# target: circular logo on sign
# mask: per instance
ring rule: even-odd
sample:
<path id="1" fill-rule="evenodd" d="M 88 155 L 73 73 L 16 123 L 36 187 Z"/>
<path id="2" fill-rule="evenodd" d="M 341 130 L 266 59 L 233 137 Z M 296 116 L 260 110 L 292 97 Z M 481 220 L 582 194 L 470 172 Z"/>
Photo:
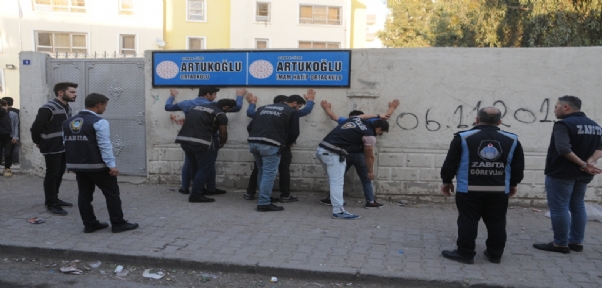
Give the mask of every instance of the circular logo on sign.
<path id="1" fill-rule="evenodd" d="M 179 72 L 179 68 L 178 66 L 175 62 L 171 61 L 163 61 L 158 64 L 156 68 L 156 72 L 158 76 L 164 79 L 171 79 L 175 77 L 176 77 Z"/>
<path id="2" fill-rule="evenodd" d="M 265 60 L 256 60 L 250 65 L 249 70 L 250 74 L 255 78 L 259 79 L 263 79 L 267 78 L 272 75 L 274 69 L 272 64 L 269 62 Z"/>

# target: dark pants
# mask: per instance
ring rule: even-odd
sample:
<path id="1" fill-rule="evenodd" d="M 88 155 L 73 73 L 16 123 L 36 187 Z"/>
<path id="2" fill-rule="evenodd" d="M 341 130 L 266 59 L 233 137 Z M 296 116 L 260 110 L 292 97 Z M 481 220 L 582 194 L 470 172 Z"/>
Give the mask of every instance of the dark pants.
<path id="1" fill-rule="evenodd" d="M 185 160 L 182 169 L 181 183 L 181 187 L 185 189 L 189 189 L 191 179 L 194 179 L 195 175 L 192 172 L 190 168 L 190 161 L 185 155 Z M 208 179 L 206 185 L 207 190 L 211 191 L 215 191 L 216 187 L 216 169 L 214 164 L 209 172 Z M 214 135 L 213 140 L 214 147 L 216 148 L 214 163 L 216 162 L 219 150 L 219 137 Z"/>
<path id="2" fill-rule="evenodd" d="M 13 159 L 13 150 L 12 137 L 8 134 L 0 134 L 0 145 L 1 149 L 0 150 L 4 150 L 4 160 L 5 158 L 4 164 L 6 169 L 10 169 L 12 165 Z"/>
<path id="3" fill-rule="evenodd" d="M 203 186 L 210 181 L 211 173 L 211 168 L 215 169 L 215 162 L 217 151 L 214 146 L 207 150 L 200 146 L 192 145 L 186 142 L 180 144 L 185 153 L 185 154 L 188 159 L 191 172 L 194 176 L 192 189 L 191 191 L 190 198 L 198 197 L 203 195 Z"/>
<path id="4" fill-rule="evenodd" d="M 279 177 L 279 186 L 281 194 L 281 197 L 290 197 L 290 167 L 292 160 L 292 154 L 290 149 L 291 148 L 287 146 L 281 150 L 281 158 L 280 163 L 278 167 Z M 258 187 L 257 180 L 258 173 L 258 169 L 256 163 L 254 163 L 254 167 L 252 173 L 250 177 L 249 182 L 247 189 L 247 194 L 251 195 L 255 194 Z"/>
<path id="5" fill-rule="evenodd" d="M 95 227 L 98 221 L 94 213 L 94 210 L 92 204 L 94 191 L 96 186 L 101 190 L 106 200 L 107 209 L 110 217 L 110 221 L 112 226 L 125 224 L 123 217 L 122 205 L 120 197 L 119 187 L 117 183 L 117 176 L 111 176 L 108 171 L 94 172 L 76 172 L 76 178 L 79 190 L 78 199 L 78 204 L 79 210 L 84 226 L 89 227 Z"/>
<path id="6" fill-rule="evenodd" d="M 65 172 L 66 168 L 65 152 L 61 153 L 44 155 L 45 158 L 46 170 L 44 181 L 45 205 L 50 206 L 58 204 L 58 199 L 59 189 L 62 182 L 62 177 Z"/>
<path id="7" fill-rule="evenodd" d="M 498 193 L 464 193 L 456 192 L 456 204 L 459 214 L 457 221 L 458 231 L 457 247 L 460 254 L 471 257 L 476 256 L 475 247 L 475 241 L 477 237 L 478 229 L 478 223 L 482 216 L 488 232 L 488 236 L 486 244 L 489 255 L 493 258 L 501 258 L 504 251 L 506 239 L 506 214 L 508 206 L 508 194 Z"/>

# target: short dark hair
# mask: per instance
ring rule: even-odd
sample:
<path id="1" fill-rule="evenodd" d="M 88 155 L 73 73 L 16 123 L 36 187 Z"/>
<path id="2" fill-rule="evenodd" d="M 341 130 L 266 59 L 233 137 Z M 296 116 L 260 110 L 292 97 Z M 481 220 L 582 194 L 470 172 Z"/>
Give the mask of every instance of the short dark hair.
<path id="1" fill-rule="evenodd" d="M 569 95 L 565 95 L 563 96 L 558 98 L 558 102 L 562 102 L 572 107 L 573 109 L 580 110 L 582 102 L 581 101 L 578 97 Z"/>
<path id="2" fill-rule="evenodd" d="M 217 101 L 217 105 L 222 108 L 227 106 L 231 108 L 235 107 L 237 104 L 235 100 L 233 99 L 221 99 Z"/>
<path id="3" fill-rule="evenodd" d="M 480 122 L 480 123 L 485 124 L 497 125 L 500 120 L 501 122 L 501 111 L 498 109 L 494 107 L 486 107 L 479 110 L 477 116 Z M 492 108 L 496 110 L 497 112 L 492 113 L 488 113 L 485 109 L 489 109 Z"/>
<path id="4" fill-rule="evenodd" d="M 53 89 L 55 96 L 58 96 L 58 92 L 61 91 L 63 92 L 66 91 L 69 87 L 76 88 L 78 87 L 78 84 L 77 83 L 69 82 L 60 82 L 56 84 L 55 85 Z"/>
<path id="5" fill-rule="evenodd" d="M 372 125 L 375 129 L 377 128 L 381 128 L 382 130 L 383 131 L 388 132 L 389 130 L 389 123 L 385 120 L 380 119 L 378 120 L 372 121 Z"/>
<path id="6" fill-rule="evenodd" d="M 7 101 L 0 99 L 0 106 L 2 106 L 3 107 L 8 105 L 7 102 Z"/>
<path id="7" fill-rule="evenodd" d="M 8 105 L 9 106 L 13 106 L 14 101 L 12 97 L 3 97 L 2 100 L 6 101 Z"/>
<path id="8" fill-rule="evenodd" d="M 206 94 L 212 94 L 217 92 L 221 89 L 214 86 L 200 86 L 198 96 L 201 97 L 206 96 Z"/>
<path id="9" fill-rule="evenodd" d="M 348 116 L 350 117 L 357 116 L 365 114 L 363 111 L 357 110 L 352 110 L 349 114 Z"/>
<path id="10" fill-rule="evenodd" d="M 283 95 L 276 95 L 278 96 L 274 97 L 273 102 L 275 104 L 285 102 L 288 97 L 289 96 Z"/>
<path id="11" fill-rule="evenodd" d="M 97 93 L 92 93 L 85 97 L 85 108 L 90 108 L 94 107 L 98 104 L 103 104 L 108 102 L 109 100 L 109 98 L 104 95 Z"/>
<path id="12" fill-rule="evenodd" d="M 291 95 L 286 98 L 285 103 L 291 103 L 295 102 L 299 105 L 305 105 L 306 103 L 305 99 L 302 96 L 294 94 L 295 95 Z"/>

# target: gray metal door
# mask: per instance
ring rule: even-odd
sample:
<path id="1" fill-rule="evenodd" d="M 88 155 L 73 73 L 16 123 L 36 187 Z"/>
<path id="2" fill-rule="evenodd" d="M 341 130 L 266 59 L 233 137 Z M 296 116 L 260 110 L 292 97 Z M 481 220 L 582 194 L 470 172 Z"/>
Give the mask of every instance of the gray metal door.
<path id="1" fill-rule="evenodd" d="M 78 83 L 78 96 L 75 102 L 71 104 L 74 114 L 84 109 L 84 102 L 85 96 L 91 93 L 100 93 L 110 98 L 107 109 L 102 117 L 109 121 L 112 144 L 117 166 L 121 174 L 128 175 L 146 176 L 146 156 L 144 70 L 144 58 L 125 58 L 123 59 L 49 59 L 47 75 L 50 89 L 57 83 L 66 81 Z M 54 94 L 49 97 L 54 99 Z"/>

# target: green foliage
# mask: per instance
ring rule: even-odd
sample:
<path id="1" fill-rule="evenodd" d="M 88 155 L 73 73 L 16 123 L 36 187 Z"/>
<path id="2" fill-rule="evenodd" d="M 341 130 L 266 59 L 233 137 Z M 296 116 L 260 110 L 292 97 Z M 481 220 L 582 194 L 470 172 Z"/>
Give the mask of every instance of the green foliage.
<path id="1" fill-rule="evenodd" d="M 384 30 L 377 34 L 386 47 L 425 47 L 432 46 L 455 47 L 549 47 L 572 46 L 602 46 L 602 0 L 388 0 L 387 4 L 392 13 L 390 18 L 386 21 Z"/>

